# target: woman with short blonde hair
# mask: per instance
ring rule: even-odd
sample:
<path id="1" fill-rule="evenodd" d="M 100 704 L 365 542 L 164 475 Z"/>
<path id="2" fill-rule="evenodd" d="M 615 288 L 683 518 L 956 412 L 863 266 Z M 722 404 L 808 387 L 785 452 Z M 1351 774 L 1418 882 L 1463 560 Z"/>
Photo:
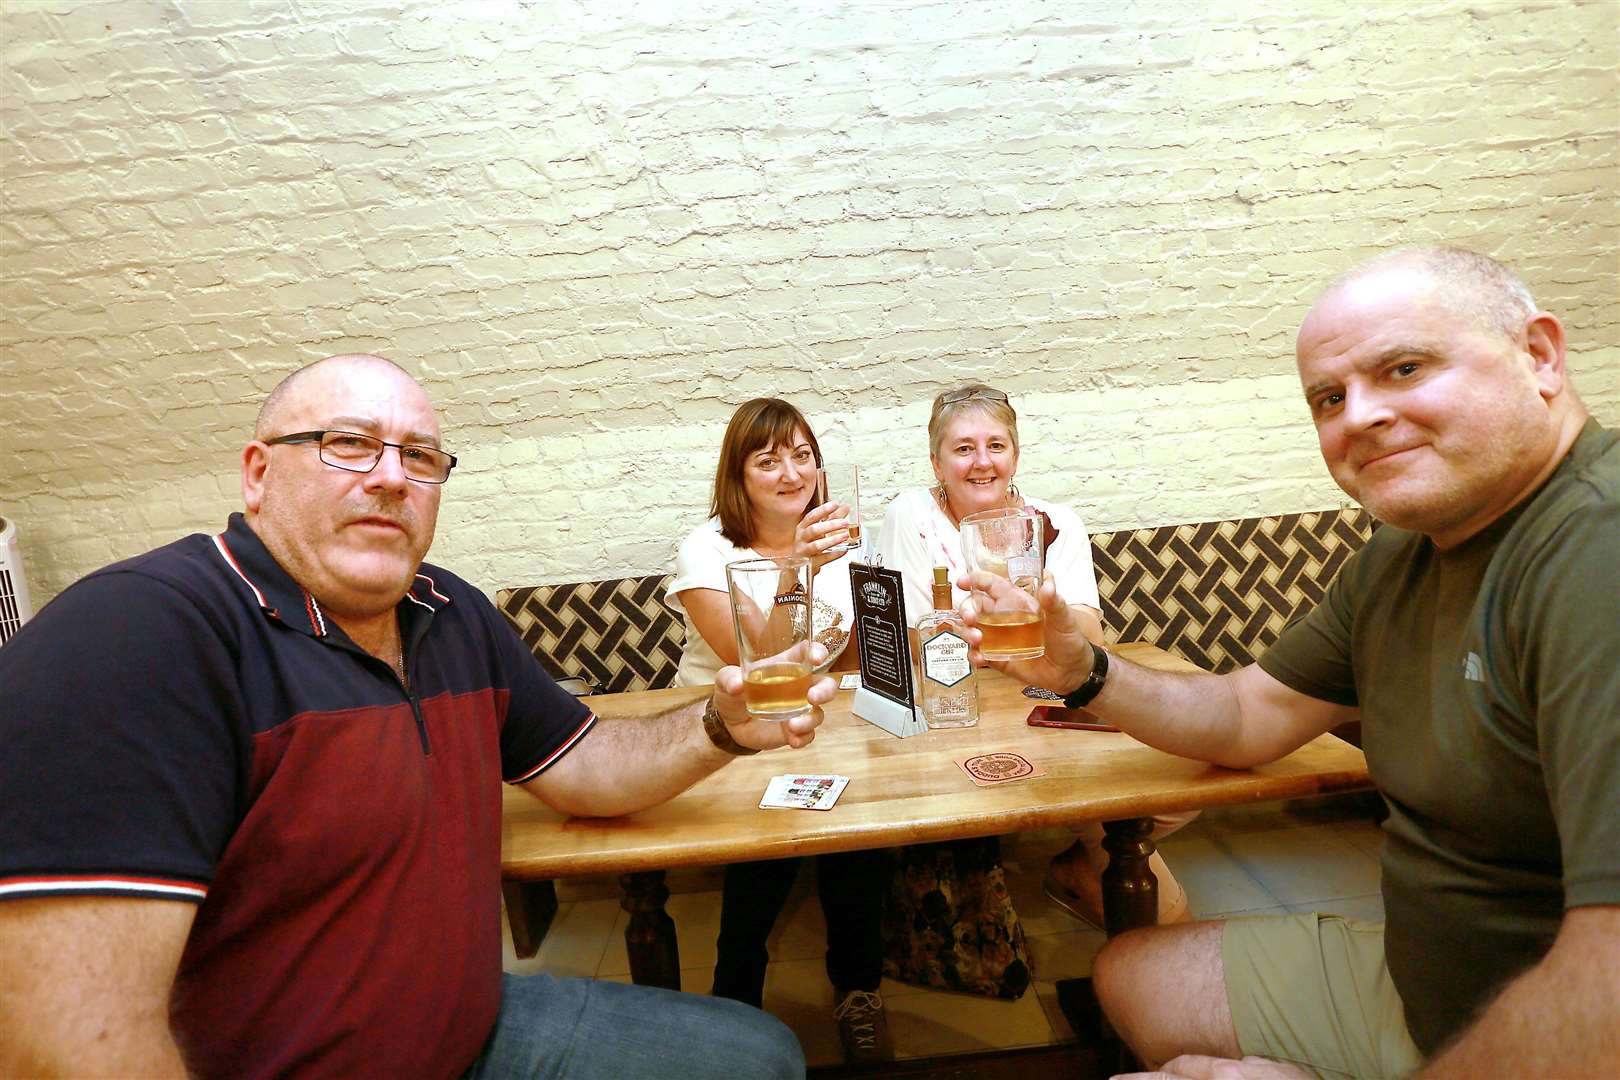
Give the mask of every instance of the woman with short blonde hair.
<path id="1" fill-rule="evenodd" d="M 931 609 L 932 570 L 937 566 L 949 567 L 955 603 L 967 596 L 953 584 L 965 571 L 959 523 L 970 514 L 1005 507 L 1027 507 L 1043 518 L 1046 570 L 1052 574 L 1060 597 L 1074 608 L 1088 639 L 1103 645 L 1104 631 L 1089 537 L 1081 518 L 1066 506 L 1022 494 L 1014 482 L 1020 454 L 1016 412 L 1006 392 L 982 383 L 972 383 L 943 392 L 935 397 L 928 424 L 930 460 L 937 484 L 902 492 L 887 506 L 879 539 L 883 565 L 902 573 L 907 616 L 912 625 Z M 1100 874 L 1107 862 L 1100 825 L 1075 830 L 1080 839 L 1053 860 L 1044 884 L 1049 897 L 1075 916 L 1100 928 L 1102 924 Z M 1151 864 L 1160 884 L 1160 922 L 1182 921 L 1189 915 L 1186 896 L 1157 854 Z M 1158 819 L 1154 837 L 1168 834 L 1196 815 L 1173 815 Z"/>

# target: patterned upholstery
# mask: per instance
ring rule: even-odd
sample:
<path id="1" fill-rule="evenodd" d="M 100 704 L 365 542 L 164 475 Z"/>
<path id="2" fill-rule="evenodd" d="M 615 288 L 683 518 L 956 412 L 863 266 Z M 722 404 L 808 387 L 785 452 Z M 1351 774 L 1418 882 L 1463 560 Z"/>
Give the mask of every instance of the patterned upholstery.
<path id="1" fill-rule="evenodd" d="M 684 638 L 683 622 L 664 604 L 662 599 L 670 578 L 669 574 L 583 583 L 506 589 L 497 592 L 497 604 L 547 670 L 555 677 L 579 676 L 601 693 L 662 688 L 671 684 L 678 666 Z"/>
<path id="2" fill-rule="evenodd" d="M 1147 640 L 1209 671 L 1224 672 L 1246 665 L 1272 643 L 1290 620 L 1315 606 L 1345 560 L 1365 543 L 1374 525 L 1371 516 L 1360 508 L 1169 526 L 1093 536 L 1094 563 L 1104 610 L 1104 624 L 1115 641 Z"/>
<path id="3" fill-rule="evenodd" d="M 1116 640 L 1148 640 L 1209 670 L 1226 671 L 1244 665 L 1271 643 L 1289 620 L 1316 604 L 1344 561 L 1367 540 L 1374 523 L 1362 509 L 1351 509 L 1169 526 L 1093 535 L 1094 558 L 1107 629 Z M 497 593 L 498 605 L 553 676 L 582 678 L 599 691 L 614 692 L 667 687 L 674 677 L 682 648 L 683 623 L 663 602 L 668 574 L 584 583 L 507 589 Z"/>

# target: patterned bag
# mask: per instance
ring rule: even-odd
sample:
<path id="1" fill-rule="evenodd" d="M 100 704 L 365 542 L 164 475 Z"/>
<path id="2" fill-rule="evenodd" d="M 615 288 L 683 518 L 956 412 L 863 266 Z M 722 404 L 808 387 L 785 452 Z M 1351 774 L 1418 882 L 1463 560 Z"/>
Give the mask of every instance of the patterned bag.
<path id="1" fill-rule="evenodd" d="M 999 839 L 985 838 L 896 848 L 884 924 L 885 948 L 884 975 L 931 988 L 1009 999 L 1020 998 L 1032 979 L 1025 935 L 1007 889 L 1004 870 L 999 861 Z"/>

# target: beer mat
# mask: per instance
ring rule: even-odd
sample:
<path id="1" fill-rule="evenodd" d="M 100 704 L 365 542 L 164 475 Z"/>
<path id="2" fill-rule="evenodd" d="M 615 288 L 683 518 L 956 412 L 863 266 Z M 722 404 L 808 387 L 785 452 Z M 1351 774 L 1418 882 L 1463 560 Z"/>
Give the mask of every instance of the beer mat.
<path id="1" fill-rule="evenodd" d="M 1064 700 L 1062 695 L 1045 688 L 1033 686 L 1023 687 L 1022 694 L 1030 699 L 1045 701 L 1060 701 Z"/>
<path id="2" fill-rule="evenodd" d="M 820 810 L 828 810 L 832 808 L 849 782 L 850 777 L 834 775 L 790 775 L 772 776 L 760 804 L 760 808 L 782 808 Z"/>
<path id="3" fill-rule="evenodd" d="M 839 685 L 839 690 L 851 690 L 860 688 L 860 676 L 855 671 L 841 674 Z"/>
<path id="4" fill-rule="evenodd" d="M 977 786 L 987 786 L 1023 780 L 1044 775 L 1046 770 L 1040 768 L 1018 753 L 1010 752 L 995 752 L 995 753 L 971 755 L 953 759 L 969 776 Z"/>

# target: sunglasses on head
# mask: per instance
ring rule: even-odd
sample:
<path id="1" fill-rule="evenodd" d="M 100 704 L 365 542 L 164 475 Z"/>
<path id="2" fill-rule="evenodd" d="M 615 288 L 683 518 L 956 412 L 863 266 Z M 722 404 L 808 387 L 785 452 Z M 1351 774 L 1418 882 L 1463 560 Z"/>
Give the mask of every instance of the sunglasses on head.
<path id="1" fill-rule="evenodd" d="M 977 388 L 950 392 L 941 396 L 939 404 L 943 407 L 969 400 L 985 400 L 1009 403 L 1008 395 L 1002 391 L 991 388 Z"/>

